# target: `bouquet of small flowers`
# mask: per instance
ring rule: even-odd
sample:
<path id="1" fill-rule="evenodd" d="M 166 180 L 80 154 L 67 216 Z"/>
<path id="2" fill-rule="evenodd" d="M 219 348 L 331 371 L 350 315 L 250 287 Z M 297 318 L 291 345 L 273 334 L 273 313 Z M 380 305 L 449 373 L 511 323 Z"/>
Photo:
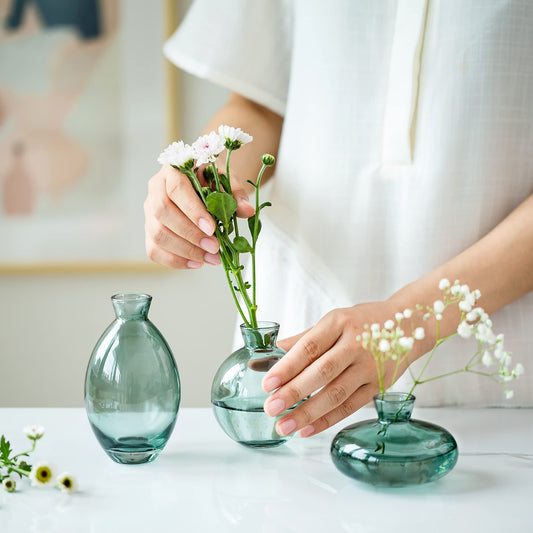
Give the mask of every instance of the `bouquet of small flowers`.
<path id="1" fill-rule="evenodd" d="M 493 333 L 492 322 L 487 313 L 475 304 L 481 295 L 479 290 L 471 291 L 467 285 L 463 285 L 457 280 L 452 284 L 446 279 L 442 279 L 439 284 L 439 288 L 442 292 L 442 298 L 434 302 L 432 306 L 416 305 L 416 311 L 423 313 L 424 321 L 434 317 L 436 324 L 436 340 L 417 376 L 408 365 L 413 383 L 409 396 L 418 385 L 463 372 L 468 372 L 484 376 L 505 387 L 504 391 L 507 399 L 513 397 L 513 391 L 508 386 L 509 382 L 517 378 L 524 373 L 524 366 L 518 362 L 511 370 L 512 357 L 510 353 L 504 349 L 504 335 Z M 391 361 L 395 363 L 392 383 L 395 382 L 402 366 L 407 363 L 408 357 L 416 341 L 425 338 L 425 331 L 423 327 L 415 327 L 410 335 L 403 328 L 402 321 L 411 318 L 414 311 L 409 309 L 395 314 L 395 320 L 389 319 L 383 325 L 377 324 L 365 325 L 365 331 L 357 338 L 362 344 L 375 358 L 381 394 L 385 393 L 387 388 L 384 382 L 385 365 Z M 467 339 L 473 337 L 477 342 L 477 349 L 464 367 L 436 376 L 424 379 L 424 375 L 438 347 L 447 340 L 457 336 Z M 447 308 L 457 305 L 461 313 L 460 322 L 456 331 L 444 337 L 440 337 L 440 323 Z"/>
<path id="2" fill-rule="evenodd" d="M 188 177 L 194 189 L 215 221 L 216 225 L 215 234 L 220 244 L 219 254 L 235 304 L 246 326 L 257 327 L 256 276 L 255 256 L 258 237 L 261 230 L 260 211 L 271 204 L 269 202 L 259 203 L 259 189 L 265 169 L 275 164 L 275 157 L 264 153 L 261 158 L 262 165 L 255 182 L 247 180 L 255 189 L 255 214 L 248 219 L 249 239 L 242 235 L 236 217 L 237 203 L 232 194 L 230 175 L 230 158 L 233 151 L 252 141 L 252 137 L 238 128 L 221 125 L 217 133 L 213 131 L 206 135 L 200 136 L 191 146 L 181 141 L 172 143 L 159 155 L 158 162 L 176 168 Z M 241 254 L 250 254 L 251 258 L 252 280 L 247 282 L 243 278 L 244 264 Z M 227 150 L 225 172 L 220 172 L 215 163 L 223 150 Z M 207 185 L 202 186 L 198 175 L 202 171 Z M 247 309 L 247 314 L 243 311 L 243 306 Z"/>
<path id="3" fill-rule="evenodd" d="M 15 454 L 12 449 L 10 443 L 3 434 L 0 439 L 0 480 L 4 488 L 8 492 L 14 492 L 16 489 L 16 483 L 12 476 L 15 473 L 19 478 L 28 477 L 31 481 L 33 486 L 54 486 L 62 491 L 70 494 L 77 490 L 77 482 L 73 475 L 67 472 L 60 474 L 56 477 L 54 474 L 54 468 L 51 464 L 44 462 L 39 462 L 32 465 L 28 464 L 25 459 L 35 451 L 37 441 L 43 437 L 45 429 L 41 426 L 29 426 L 23 429 L 26 435 L 32 443 L 30 450 Z"/>

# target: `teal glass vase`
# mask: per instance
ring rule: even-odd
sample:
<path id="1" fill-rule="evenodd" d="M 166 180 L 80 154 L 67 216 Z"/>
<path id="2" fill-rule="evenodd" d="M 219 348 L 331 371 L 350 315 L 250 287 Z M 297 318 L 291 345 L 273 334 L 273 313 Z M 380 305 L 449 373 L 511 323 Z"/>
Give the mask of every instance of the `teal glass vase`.
<path id="1" fill-rule="evenodd" d="M 230 438 L 243 445 L 258 448 L 263 448 L 279 446 L 291 438 L 291 436 L 280 436 L 275 429 L 276 422 L 283 414 L 272 418 L 263 411 L 263 404 L 269 395 L 263 391 L 261 383 L 265 373 L 286 353 L 276 343 L 279 328 L 279 324 L 272 322 L 259 322 L 257 328 L 241 325 L 244 346 L 230 355 L 218 369 L 213 380 L 211 392 L 211 401 L 215 417 L 221 427 Z"/>
<path id="2" fill-rule="evenodd" d="M 416 397 L 403 393 L 387 393 L 375 395 L 374 402 L 378 415 L 377 420 L 368 420 L 356 423 L 345 428 L 336 435 L 331 444 L 331 457 L 337 469 L 346 475 L 360 481 L 377 486 L 397 487 L 422 484 L 439 479 L 451 471 L 457 462 L 458 448 L 454 437 L 442 427 L 423 421 L 410 419 Z"/>
<path id="3" fill-rule="evenodd" d="M 99 443 L 110 458 L 121 464 L 138 464 L 154 460 L 165 446 L 175 426 L 181 396 L 179 374 L 170 348 L 160 332 L 148 318 L 151 296 L 144 294 L 118 294 L 111 297 L 116 317 L 98 340 L 90 358 L 85 378 L 85 405 L 90 424 Z"/>

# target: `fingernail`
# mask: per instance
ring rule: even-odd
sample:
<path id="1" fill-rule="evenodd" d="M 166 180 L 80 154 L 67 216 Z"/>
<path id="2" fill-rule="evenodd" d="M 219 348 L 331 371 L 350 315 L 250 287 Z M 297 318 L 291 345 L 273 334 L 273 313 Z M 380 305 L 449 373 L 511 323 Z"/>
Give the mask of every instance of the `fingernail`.
<path id="1" fill-rule="evenodd" d="M 198 222 L 199 227 L 206 235 L 210 236 L 212 235 L 214 231 L 213 224 L 208 220 L 204 218 L 200 218 Z"/>
<path id="2" fill-rule="evenodd" d="M 280 387 L 281 383 L 281 380 L 277 377 L 272 377 L 265 379 L 263 383 L 263 390 L 266 392 L 270 392 Z"/>
<path id="3" fill-rule="evenodd" d="M 277 431 L 280 435 L 285 436 L 291 434 L 295 430 L 297 425 L 294 419 L 288 419 L 278 424 L 277 429 Z"/>
<path id="4" fill-rule="evenodd" d="M 214 254 L 208 253 L 207 252 L 204 256 L 204 261 L 212 265 L 218 265 L 222 262 L 219 256 Z"/>
<path id="5" fill-rule="evenodd" d="M 187 268 L 193 269 L 197 269 L 202 267 L 203 265 L 203 263 L 198 262 L 190 260 L 187 263 Z"/>
<path id="6" fill-rule="evenodd" d="M 265 404 L 265 412 L 270 416 L 275 416 L 285 411 L 285 402 L 281 399 L 278 398 L 271 401 Z"/>
<path id="7" fill-rule="evenodd" d="M 305 438 L 311 435 L 315 432 L 315 430 L 314 426 L 310 425 L 308 425 L 306 426 L 300 430 L 300 436 Z"/>
<path id="8" fill-rule="evenodd" d="M 212 254 L 216 254 L 217 253 L 219 249 L 219 245 L 218 240 L 217 240 L 210 238 L 204 238 L 200 241 L 200 245 L 203 250 Z"/>

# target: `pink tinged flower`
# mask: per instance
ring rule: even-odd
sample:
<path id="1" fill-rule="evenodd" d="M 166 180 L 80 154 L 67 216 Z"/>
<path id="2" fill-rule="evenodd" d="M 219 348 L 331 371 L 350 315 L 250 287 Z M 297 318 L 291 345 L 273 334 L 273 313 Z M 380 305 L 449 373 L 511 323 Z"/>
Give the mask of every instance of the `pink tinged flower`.
<path id="1" fill-rule="evenodd" d="M 440 300 L 434 301 L 433 308 L 436 313 L 442 313 L 444 310 L 444 303 Z"/>
<path id="2" fill-rule="evenodd" d="M 468 338 L 471 336 L 472 332 L 472 328 L 467 322 L 463 321 L 459 325 L 457 329 L 457 333 L 463 338 Z"/>
<path id="3" fill-rule="evenodd" d="M 252 141 L 253 137 L 246 133 L 241 130 L 241 128 L 236 128 L 225 125 L 220 125 L 218 130 L 219 134 L 224 140 L 228 140 L 232 142 L 238 141 L 241 144 L 246 144 Z"/>
<path id="4" fill-rule="evenodd" d="M 420 340 L 424 339 L 425 335 L 425 332 L 423 328 L 421 327 L 417 327 L 414 332 L 414 337 L 416 340 Z"/>
<path id="5" fill-rule="evenodd" d="M 195 158 L 195 154 L 193 148 L 182 141 L 174 142 L 167 147 L 160 155 L 158 159 L 158 162 L 163 165 L 172 165 L 178 167 L 184 166 L 187 163 Z"/>
<path id="6" fill-rule="evenodd" d="M 214 162 L 218 156 L 225 148 L 224 143 L 225 141 L 223 137 L 213 131 L 208 134 L 199 137 L 192 145 L 197 163 L 198 166 L 208 163 Z"/>

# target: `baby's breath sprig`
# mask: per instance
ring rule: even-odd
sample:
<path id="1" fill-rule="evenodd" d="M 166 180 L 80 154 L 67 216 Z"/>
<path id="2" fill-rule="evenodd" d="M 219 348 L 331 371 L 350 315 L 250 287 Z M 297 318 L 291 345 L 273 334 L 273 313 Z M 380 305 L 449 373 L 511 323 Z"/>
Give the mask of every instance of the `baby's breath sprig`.
<path id="1" fill-rule="evenodd" d="M 259 190 L 262 178 L 266 168 L 274 165 L 275 159 L 271 154 L 263 154 L 261 161 L 262 165 L 255 182 L 247 180 L 254 188 L 255 204 L 255 215 L 248 219 L 249 239 L 240 233 L 236 212 L 238 204 L 232 194 L 230 174 L 230 161 L 231 153 L 254 139 L 239 128 L 221 125 L 217 133 L 213 131 L 200 137 L 191 145 L 185 144 L 181 141 L 172 143 L 159 156 L 158 163 L 167 164 L 177 169 L 188 177 L 194 189 L 215 221 L 216 225 L 215 234 L 220 244 L 219 255 L 226 274 L 228 284 L 237 309 L 247 327 L 257 327 L 256 274 L 255 256 L 258 237 L 261 230 L 260 211 L 271 204 L 269 202 L 259 203 Z M 248 253 L 251 257 L 252 281 L 245 281 L 243 277 L 244 265 L 240 255 Z M 227 150 L 225 174 L 219 171 L 215 163 L 225 148 Z M 203 174 L 208 186 L 202 186 L 197 174 L 201 165 L 206 165 Z"/>
<path id="2" fill-rule="evenodd" d="M 415 309 L 422 313 L 425 321 L 433 317 L 436 323 L 436 341 L 428 355 L 420 372 L 416 377 L 412 369 L 408 366 L 413 382 L 409 395 L 419 385 L 442 378 L 465 372 L 484 376 L 503 386 L 506 399 L 513 397 L 513 391 L 508 388 L 508 383 L 524 373 L 524 366 L 518 362 L 511 370 L 512 357 L 510 353 L 504 349 L 504 334 L 496 335 L 492 329 L 492 321 L 484 310 L 475 304 L 482 294 L 478 289 L 471 291 L 467 285 L 463 285 L 457 280 L 452 284 L 446 279 L 442 279 L 439 284 L 439 288 L 442 292 L 442 297 L 430 306 L 416 305 Z M 404 332 L 402 321 L 406 318 L 411 318 L 413 311 L 408 309 L 395 314 L 395 320 L 387 320 L 382 327 L 380 324 L 364 325 L 365 331 L 357 338 L 365 349 L 372 354 L 376 362 L 378 378 L 381 394 L 385 393 L 386 389 L 384 381 L 385 365 L 395 361 L 392 383 L 395 382 L 402 364 L 408 364 L 408 356 L 413 348 L 415 341 L 425 338 L 425 331 L 423 327 L 414 327 L 409 335 Z M 477 345 L 475 352 L 464 367 L 436 376 L 424 379 L 423 377 L 438 347 L 449 339 L 458 336 L 464 338 L 475 338 Z M 460 322 L 455 332 L 444 337 L 440 337 L 440 326 L 445 310 L 455 304 L 460 311 Z"/>
<path id="3" fill-rule="evenodd" d="M 3 434 L 0 439 L 0 480 L 4 489 L 8 492 L 15 492 L 16 488 L 16 483 L 12 476 L 13 474 L 18 475 L 21 480 L 24 476 L 30 479 L 33 486 L 54 486 L 54 477 L 56 481 L 55 487 L 63 491 L 70 493 L 74 492 L 77 488 L 77 484 L 74 477 L 70 474 L 62 474 L 55 478 L 53 465 L 45 462 L 40 462 L 33 465 L 28 464 L 24 458 L 29 457 L 35 450 L 37 441 L 41 439 L 45 432 L 44 427 L 35 425 L 25 427 L 24 432 L 32 444 L 30 449 L 15 455 L 9 442 Z"/>

